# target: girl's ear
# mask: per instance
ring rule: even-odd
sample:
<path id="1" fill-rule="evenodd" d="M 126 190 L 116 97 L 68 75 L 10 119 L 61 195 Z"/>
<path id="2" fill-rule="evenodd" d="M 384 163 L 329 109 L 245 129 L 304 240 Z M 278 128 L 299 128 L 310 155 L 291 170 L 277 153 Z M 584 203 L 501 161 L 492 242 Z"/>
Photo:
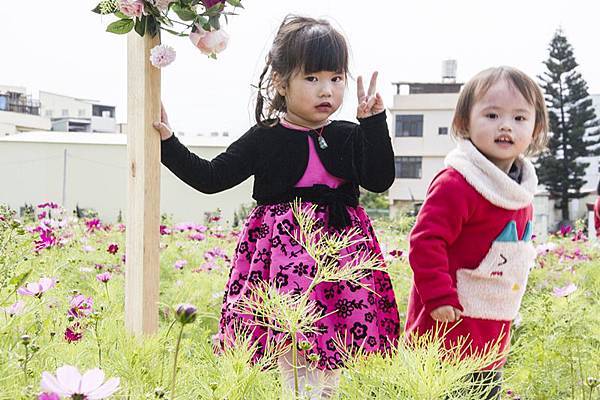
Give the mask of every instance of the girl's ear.
<path id="1" fill-rule="evenodd" d="M 285 82 L 282 81 L 281 77 L 277 72 L 273 72 L 273 84 L 277 92 L 280 96 L 285 97 L 286 93 L 286 87 Z"/>

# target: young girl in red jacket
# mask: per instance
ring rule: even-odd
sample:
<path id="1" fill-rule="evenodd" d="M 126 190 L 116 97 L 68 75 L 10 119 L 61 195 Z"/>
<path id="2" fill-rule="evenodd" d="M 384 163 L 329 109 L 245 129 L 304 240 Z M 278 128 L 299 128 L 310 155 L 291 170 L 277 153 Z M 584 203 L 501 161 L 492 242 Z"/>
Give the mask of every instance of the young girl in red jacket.
<path id="1" fill-rule="evenodd" d="M 499 341 L 501 351 L 508 350 L 511 321 L 516 317 L 536 253 L 532 241 L 532 203 L 538 182 L 534 166 L 525 156 L 535 154 L 543 149 L 547 138 L 548 120 L 543 94 L 535 82 L 521 71 L 510 67 L 498 67 L 482 71 L 465 85 L 459 97 L 452 125 L 458 145 L 445 159 L 445 167 L 432 181 L 410 237 L 409 261 L 414 273 L 405 329 L 408 335 L 445 332 L 443 339 L 447 347 L 453 347 L 462 339 L 465 355 L 480 353 Z M 488 399 L 499 397 L 502 359 L 477 374 L 475 378 L 493 386 Z"/>

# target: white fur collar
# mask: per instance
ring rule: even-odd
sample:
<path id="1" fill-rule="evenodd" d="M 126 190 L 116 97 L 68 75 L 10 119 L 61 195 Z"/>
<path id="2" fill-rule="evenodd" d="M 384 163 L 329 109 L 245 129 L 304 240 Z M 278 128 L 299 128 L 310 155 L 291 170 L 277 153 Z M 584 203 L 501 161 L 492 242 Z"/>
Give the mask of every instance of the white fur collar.
<path id="1" fill-rule="evenodd" d="M 520 164 L 522 172 L 522 178 L 520 184 L 512 179 L 503 171 L 496 166 L 489 160 L 474 146 L 470 140 L 460 140 L 456 149 L 452 150 L 445 158 L 445 165 L 458 171 L 464 178 L 472 186 L 485 198 L 493 204 L 499 207 L 512 210 L 523 208 L 531 204 L 538 184 L 538 180 L 533 164 L 521 155 L 515 162 Z"/>

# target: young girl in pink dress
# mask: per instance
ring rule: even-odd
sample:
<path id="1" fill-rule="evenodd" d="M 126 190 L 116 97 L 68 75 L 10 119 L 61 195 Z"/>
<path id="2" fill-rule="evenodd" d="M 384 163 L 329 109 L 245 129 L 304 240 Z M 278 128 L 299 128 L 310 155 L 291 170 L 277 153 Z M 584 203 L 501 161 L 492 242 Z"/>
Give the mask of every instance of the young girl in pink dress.
<path id="1" fill-rule="evenodd" d="M 374 192 L 385 192 L 395 180 L 394 157 L 382 98 L 376 91 L 376 72 L 366 94 L 358 77 L 358 123 L 329 120 L 342 104 L 348 72 L 348 52 L 345 40 L 327 21 L 291 16 L 284 20 L 275 38 L 259 82 L 255 125 L 223 153 L 209 162 L 191 153 L 173 136 L 164 112 L 161 124 L 156 124 L 162 138 L 162 162 L 182 180 L 203 193 L 214 193 L 228 189 L 254 175 L 253 197 L 258 203 L 246 221 L 237 246 L 229 279 L 226 286 L 219 335 L 223 342 L 231 342 L 242 319 L 249 327 L 260 356 L 268 340 L 276 335 L 259 324 L 253 324 L 253 316 L 239 313 L 238 302 L 259 282 L 266 281 L 283 291 L 305 292 L 316 272 L 315 262 L 289 234 L 298 228 L 289 203 L 299 197 L 306 206 L 316 205 L 317 226 L 342 234 L 355 227 L 364 241 L 346 250 L 372 252 L 383 262 L 383 257 L 368 216 L 359 204 L 359 186 Z M 310 343 L 310 348 L 301 359 L 318 359 L 312 371 L 304 369 L 305 380 L 313 386 L 336 385 L 342 358 L 334 342 L 338 336 L 346 337 L 346 346 L 372 352 L 384 352 L 397 342 L 399 334 L 399 318 L 394 294 L 388 273 L 374 270 L 363 281 L 371 290 L 346 282 L 324 283 L 317 285 L 311 295 L 325 317 L 316 323 L 320 333 L 302 337 Z M 286 382 L 291 383 L 285 357 L 280 363 Z"/>

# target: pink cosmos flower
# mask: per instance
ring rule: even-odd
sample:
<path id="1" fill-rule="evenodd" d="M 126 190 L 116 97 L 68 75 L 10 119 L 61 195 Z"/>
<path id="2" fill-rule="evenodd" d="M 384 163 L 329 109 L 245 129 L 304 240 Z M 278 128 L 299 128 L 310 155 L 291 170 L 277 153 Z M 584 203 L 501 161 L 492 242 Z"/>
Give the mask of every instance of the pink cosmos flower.
<path id="1" fill-rule="evenodd" d="M 104 372 L 98 368 L 91 369 L 81 375 L 77 368 L 69 365 L 65 365 L 56 369 L 56 377 L 45 370 L 42 374 L 41 386 L 43 390 L 55 393 L 61 396 L 69 396 L 73 399 L 79 398 L 83 399 L 92 400 L 104 399 L 112 395 L 118 390 L 120 382 L 119 378 L 112 378 L 104 382 L 105 376 Z"/>
<path id="2" fill-rule="evenodd" d="M 205 239 L 205 235 L 199 232 L 198 232 L 188 235 L 189 239 L 194 240 L 201 241 Z"/>
<path id="3" fill-rule="evenodd" d="M 70 301 L 70 305 L 71 307 L 68 312 L 68 315 L 76 318 L 80 318 L 89 316 L 93 311 L 93 299 L 90 297 L 86 297 L 80 294 L 73 297 Z"/>
<path id="4" fill-rule="evenodd" d="M 200 26 L 196 24 L 194 32 L 190 33 L 189 37 L 193 44 L 204 54 L 210 56 L 222 52 L 227 46 L 229 38 L 228 34 L 222 29 L 211 31 L 206 31 Z"/>
<path id="5" fill-rule="evenodd" d="M 182 270 L 184 266 L 188 264 L 187 260 L 181 259 L 179 260 L 177 260 L 174 264 L 174 268 L 178 270 Z"/>
<path id="6" fill-rule="evenodd" d="M 65 340 L 69 343 L 73 343 L 78 341 L 82 339 L 83 334 L 80 329 L 81 327 L 79 323 L 76 323 L 71 326 L 66 328 L 64 335 Z"/>
<path id="7" fill-rule="evenodd" d="M 571 283 L 569 285 L 562 287 L 555 287 L 553 290 L 553 296 L 558 297 L 566 297 L 568 296 L 577 290 L 577 286 L 575 284 Z"/>
<path id="8" fill-rule="evenodd" d="M 116 243 L 112 243 L 108 245 L 107 252 L 111 254 L 115 254 L 118 252 L 119 248 L 118 244 Z"/>
<path id="9" fill-rule="evenodd" d="M 98 218 L 94 218 L 94 219 L 87 220 L 85 223 L 87 228 L 87 232 L 95 232 L 93 231 L 98 230 L 102 229 L 102 225 L 100 220 Z"/>
<path id="10" fill-rule="evenodd" d="M 160 225 L 160 234 L 163 235 L 167 235 L 171 234 L 171 230 L 166 226 L 164 225 Z"/>
<path id="11" fill-rule="evenodd" d="M 150 59 L 151 63 L 154 67 L 159 68 L 166 67 L 174 61 L 176 57 L 176 52 L 171 46 L 160 44 L 151 49 Z"/>
<path id="12" fill-rule="evenodd" d="M 25 306 L 25 302 L 21 300 L 19 300 L 10 306 L 3 309 L 8 315 L 12 317 L 13 316 L 20 315 L 23 313 Z"/>
<path id="13" fill-rule="evenodd" d="M 41 227 L 37 227 L 34 231 L 39 232 L 40 235 L 39 240 L 35 240 L 35 252 L 39 252 L 44 249 L 54 246 L 58 243 L 58 241 L 54 234 L 54 232 L 50 229 L 45 229 Z"/>
<path id="14" fill-rule="evenodd" d="M 142 0 L 119 0 L 119 10 L 124 14 L 130 17 L 140 18 L 144 11 L 144 6 Z"/>
<path id="15" fill-rule="evenodd" d="M 59 205 L 53 202 L 46 202 L 48 203 L 44 203 L 37 205 L 37 208 L 45 208 L 47 207 L 51 209 L 57 209 Z"/>
<path id="16" fill-rule="evenodd" d="M 60 396 L 57 394 L 53 392 L 49 393 L 47 392 L 43 392 L 38 395 L 38 400 L 60 400 Z"/>
<path id="17" fill-rule="evenodd" d="M 24 286 L 20 287 L 17 291 L 18 294 L 26 296 L 33 296 L 41 298 L 42 294 L 55 286 L 56 282 L 54 278 L 41 278 L 38 282 L 28 283 Z"/>
<path id="18" fill-rule="evenodd" d="M 96 274 L 96 278 L 99 282 L 106 283 L 111 280 L 112 276 L 110 273 L 111 272 L 105 272 L 97 275 Z"/>
<path id="19" fill-rule="evenodd" d="M 570 225 L 564 225 L 560 227 L 560 234 L 564 237 L 570 233 L 573 229 Z"/>
<path id="20" fill-rule="evenodd" d="M 47 212 L 45 211 L 43 211 L 37 215 L 38 220 L 42 220 L 42 219 L 46 218 L 47 214 Z"/>

